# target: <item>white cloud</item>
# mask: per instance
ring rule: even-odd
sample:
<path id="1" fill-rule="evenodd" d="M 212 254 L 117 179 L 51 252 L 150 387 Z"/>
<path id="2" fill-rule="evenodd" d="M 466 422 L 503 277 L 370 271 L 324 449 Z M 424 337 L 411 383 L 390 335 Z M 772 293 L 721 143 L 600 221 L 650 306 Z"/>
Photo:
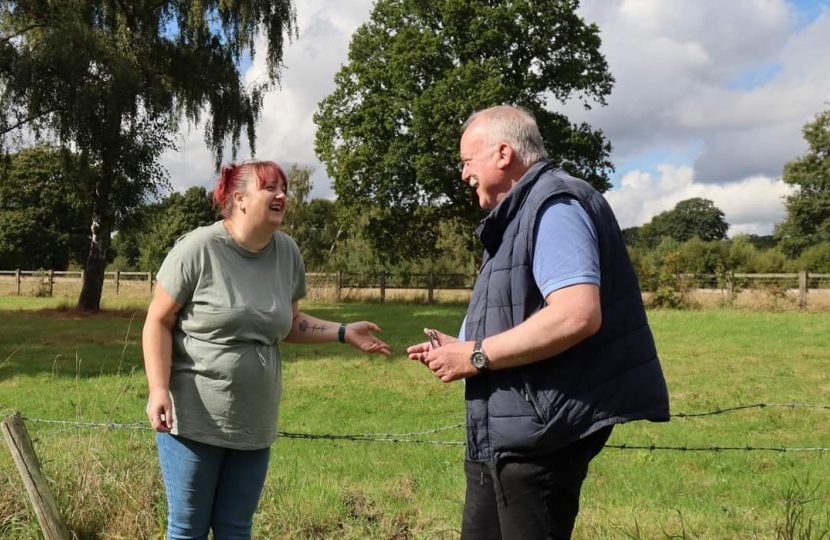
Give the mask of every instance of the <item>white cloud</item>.
<path id="1" fill-rule="evenodd" d="M 734 230 L 768 231 L 783 217 L 782 184 L 775 182 L 786 162 L 807 150 L 800 128 L 830 101 L 830 12 L 827 7 L 811 21 L 803 21 L 793 4 L 783 0 L 732 0 L 725 2 L 690 0 L 583 0 L 579 13 L 601 28 L 602 50 L 617 81 L 607 106 L 585 111 L 578 102 L 554 106 L 569 115 L 573 121 L 586 121 L 602 130 L 615 147 L 612 159 L 620 169 L 639 168 L 622 179 L 621 188 L 608 195 L 626 225 L 641 224 L 658 211 L 670 209 L 678 201 L 695 195 L 711 198 L 724 210 Z M 265 98 L 263 116 L 257 127 L 258 157 L 316 167 L 313 197 L 333 197 L 329 179 L 313 152 L 315 127 L 312 118 L 319 102 L 334 89 L 333 77 L 346 60 L 351 34 L 369 19 L 372 0 L 307 0 L 297 4 L 300 38 L 286 47 L 282 87 Z M 204 146 L 201 128 L 194 128 L 184 139 L 183 150 L 164 157 L 176 189 L 209 184 L 214 177 L 211 158 Z M 672 169 L 650 167 L 649 156 L 687 155 Z M 245 76 L 248 81 L 264 72 L 263 58 L 257 57 Z M 757 210 L 753 213 L 738 206 L 738 199 Z M 243 145 L 239 159 L 248 157 L 248 148 Z M 664 181 L 676 191 L 663 189 Z M 636 189 L 649 184 L 649 190 Z"/>
<path id="2" fill-rule="evenodd" d="M 637 170 L 627 173 L 621 180 L 621 187 L 607 192 L 606 197 L 614 210 L 621 227 L 637 226 L 647 222 L 659 213 L 673 208 L 680 201 L 696 197 L 709 199 L 724 212 L 726 221 L 730 224 L 729 236 L 739 233 L 771 234 L 772 224 L 784 218 L 783 198 L 793 192 L 791 187 L 777 179 L 761 176 L 756 176 L 723 185 L 704 184 L 696 182 L 694 169 L 688 166 L 658 165 L 659 176 Z"/>
<path id="3" fill-rule="evenodd" d="M 265 96 L 262 118 L 257 125 L 257 158 L 275 160 L 286 168 L 293 163 L 315 167 L 314 186 L 311 197 L 333 197 L 330 181 L 325 175 L 324 166 L 318 162 L 314 153 L 314 137 L 316 129 L 312 119 L 318 103 L 334 89 L 334 75 L 347 60 L 348 46 L 352 32 L 369 19 L 372 0 L 352 0 L 334 3 L 323 0 L 307 0 L 298 4 L 298 20 L 299 38 L 284 48 L 284 68 L 280 87 Z M 203 185 L 211 187 L 215 177 L 212 158 L 203 141 L 203 126 L 195 126 L 181 140 L 182 151 L 167 153 L 162 160 L 171 175 L 171 181 L 175 189 L 182 190 L 193 185 Z M 264 55 L 257 55 L 244 76 L 247 84 L 266 73 Z M 252 156 L 244 136 L 238 159 L 243 160 Z M 230 153 L 226 151 L 224 161 L 230 161 Z M 258 50 L 264 50 L 264 43 L 259 43 Z"/>
<path id="4" fill-rule="evenodd" d="M 595 21 L 600 27 L 604 53 L 617 83 L 606 107 L 585 111 L 575 102 L 563 107 L 570 116 L 602 128 L 615 146 L 614 158 L 618 163 L 647 152 L 664 142 L 687 146 L 691 140 L 700 140 L 720 131 L 787 123 L 795 119 L 802 123 L 821 109 L 830 95 L 830 65 L 824 60 L 830 45 L 830 15 L 826 11 L 811 23 L 797 30 L 795 13 L 784 0 L 747 0 L 715 3 L 686 0 L 659 2 L 640 0 L 588 0 L 581 10 L 588 21 Z M 754 90 L 730 89 L 730 83 L 749 71 L 771 63 L 781 64 L 781 69 L 770 83 Z M 758 171 L 745 170 L 749 176 Z"/>

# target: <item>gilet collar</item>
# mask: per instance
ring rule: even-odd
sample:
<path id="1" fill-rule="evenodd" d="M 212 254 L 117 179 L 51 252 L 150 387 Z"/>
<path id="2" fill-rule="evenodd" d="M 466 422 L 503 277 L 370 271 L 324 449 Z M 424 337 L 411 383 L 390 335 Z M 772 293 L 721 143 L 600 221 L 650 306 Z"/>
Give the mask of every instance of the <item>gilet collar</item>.
<path id="1" fill-rule="evenodd" d="M 476 231 L 487 253 L 491 257 L 496 253 L 500 246 L 505 231 L 510 222 L 514 219 L 522 206 L 528 194 L 541 175 L 553 167 L 548 159 L 541 159 L 533 164 L 522 176 L 517 183 L 490 213 L 486 218 L 482 220 Z"/>

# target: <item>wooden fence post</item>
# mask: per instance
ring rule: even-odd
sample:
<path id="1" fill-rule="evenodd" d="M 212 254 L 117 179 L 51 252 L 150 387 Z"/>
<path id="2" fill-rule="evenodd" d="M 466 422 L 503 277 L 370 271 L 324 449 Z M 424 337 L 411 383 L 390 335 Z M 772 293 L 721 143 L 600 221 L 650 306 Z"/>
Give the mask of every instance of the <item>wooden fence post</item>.
<path id="1" fill-rule="evenodd" d="M 383 303 L 385 302 L 385 292 L 386 274 L 385 272 L 381 272 L 380 277 L 380 302 Z"/>
<path id="2" fill-rule="evenodd" d="M 342 288 L 342 272 L 338 270 L 336 274 L 336 296 L 338 304 L 341 300 Z"/>
<path id="3" fill-rule="evenodd" d="M 49 296 L 53 298 L 54 280 L 54 270 L 50 269 L 48 277 L 49 281 L 48 283 L 49 287 Z"/>
<path id="4" fill-rule="evenodd" d="M 147 276 L 149 289 L 150 298 L 153 294 L 153 285 L 152 272 L 147 272 Z"/>
<path id="5" fill-rule="evenodd" d="M 727 272 L 725 277 L 727 292 L 727 306 L 733 306 L 734 296 L 734 276 L 732 272 Z"/>
<path id="6" fill-rule="evenodd" d="M 428 276 L 428 300 L 429 304 L 434 304 L 434 273 L 430 272 Z"/>
<path id="7" fill-rule="evenodd" d="M 21 271 L 20 269 L 16 269 L 15 273 L 16 285 L 16 295 L 19 296 L 21 295 Z"/>
<path id="8" fill-rule="evenodd" d="M 807 272 L 803 271 L 798 273 L 799 279 L 799 306 L 802 311 L 807 310 Z"/>
<path id="9" fill-rule="evenodd" d="M 15 463 L 20 474 L 44 536 L 48 540 L 70 540 L 72 536 L 61 518 L 57 504 L 45 478 L 42 472 L 27 431 L 18 412 L 2 422 L 2 431 Z"/>
<path id="10" fill-rule="evenodd" d="M 116 296 L 118 296 L 120 291 L 120 270 L 116 268 L 115 275 L 115 288 Z"/>

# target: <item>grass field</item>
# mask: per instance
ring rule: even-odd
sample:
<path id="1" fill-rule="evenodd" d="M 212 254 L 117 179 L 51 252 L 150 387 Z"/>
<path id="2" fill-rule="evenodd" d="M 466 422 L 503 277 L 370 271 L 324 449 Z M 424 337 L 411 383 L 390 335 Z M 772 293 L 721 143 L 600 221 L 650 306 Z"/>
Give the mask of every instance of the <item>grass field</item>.
<path id="1" fill-rule="evenodd" d="M 819 539 L 830 527 L 830 457 L 826 453 L 680 452 L 606 449 L 594 462 L 585 488 L 575 538 Z M 274 444 L 265 492 L 255 519 L 254 538 L 419 539 L 457 538 L 463 501 L 463 447 L 424 444 L 281 439 Z M 421 328 L 427 325 L 454 333 L 463 315 L 463 307 L 443 306 L 305 303 L 302 309 L 331 320 L 369 319 L 379 323 L 395 354 L 391 359 L 368 357 L 336 344 L 306 347 L 283 345 L 284 391 L 280 422 L 282 431 L 335 434 L 416 432 L 463 422 L 463 386 L 437 382 L 423 366 L 405 359 L 405 346 L 421 338 Z M 100 315 L 84 316 L 67 309 L 34 309 L 57 306 L 55 299 L 0 298 L 0 415 L 17 409 L 26 417 L 91 422 L 141 422 L 147 393 L 141 362 L 140 334 L 145 300 L 114 302 Z M 706 310 L 690 312 L 655 311 L 649 313 L 668 382 L 674 412 L 695 412 L 748 403 L 830 403 L 830 313 L 768 313 L 733 310 Z M 160 538 L 166 506 L 151 432 L 97 428 L 72 430 L 60 425 L 28 423 L 35 446 L 69 527 L 81 538 Z M 616 428 L 609 444 L 649 445 L 830 447 L 830 410 L 768 408 L 695 419 L 676 419 L 667 424 L 633 423 Z M 40 537 L 7 449 L 0 450 L 0 538 L 14 540 Z M 447 441 L 463 440 L 462 428 L 428 436 Z"/>

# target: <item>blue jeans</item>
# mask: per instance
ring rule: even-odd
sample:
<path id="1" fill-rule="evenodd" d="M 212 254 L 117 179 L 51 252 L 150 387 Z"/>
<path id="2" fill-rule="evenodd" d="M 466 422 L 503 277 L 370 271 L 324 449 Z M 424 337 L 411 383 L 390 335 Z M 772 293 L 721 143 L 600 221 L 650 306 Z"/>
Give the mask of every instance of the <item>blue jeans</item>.
<path id="1" fill-rule="evenodd" d="M 223 448 L 164 433 L 155 433 L 168 505 L 167 540 L 207 540 L 209 529 L 213 530 L 214 540 L 249 540 L 251 536 L 252 518 L 257 507 L 266 476 L 270 454 L 270 448 L 248 451 Z"/>

